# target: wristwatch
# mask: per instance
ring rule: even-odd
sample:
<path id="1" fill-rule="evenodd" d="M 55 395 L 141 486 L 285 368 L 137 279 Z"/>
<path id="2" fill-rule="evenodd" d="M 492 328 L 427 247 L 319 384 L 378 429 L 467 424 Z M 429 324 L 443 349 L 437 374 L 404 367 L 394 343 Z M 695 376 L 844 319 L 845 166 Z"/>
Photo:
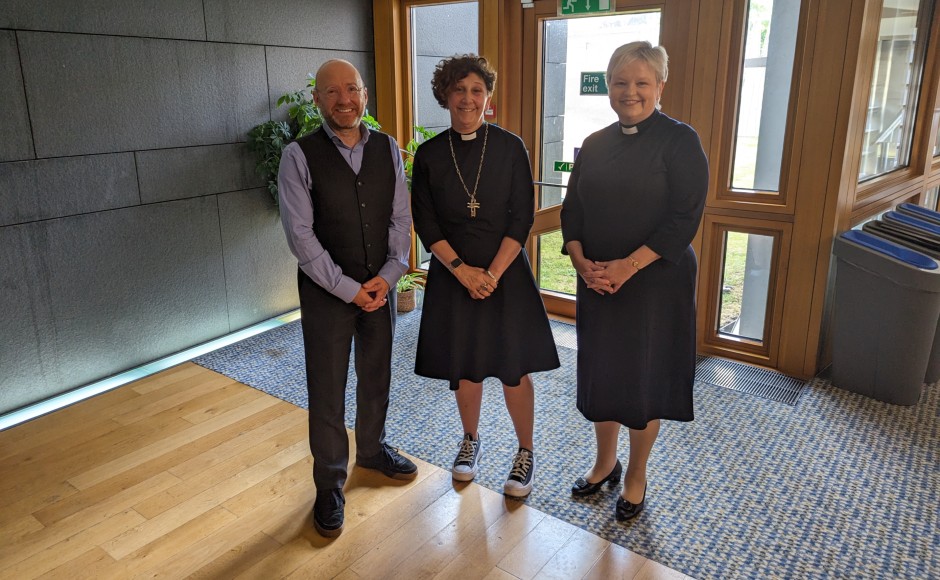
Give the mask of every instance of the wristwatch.
<path id="1" fill-rule="evenodd" d="M 462 260 L 458 257 L 459 258 L 456 258 L 452 261 L 451 262 L 449 267 L 451 271 L 453 271 L 461 265 L 463 264 Z"/>
<path id="2" fill-rule="evenodd" d="M 631 255 L 627 257 L 627 260 L 629 260 L 632 266 L 638 271 L 640 270 L 640 263 Z"/>

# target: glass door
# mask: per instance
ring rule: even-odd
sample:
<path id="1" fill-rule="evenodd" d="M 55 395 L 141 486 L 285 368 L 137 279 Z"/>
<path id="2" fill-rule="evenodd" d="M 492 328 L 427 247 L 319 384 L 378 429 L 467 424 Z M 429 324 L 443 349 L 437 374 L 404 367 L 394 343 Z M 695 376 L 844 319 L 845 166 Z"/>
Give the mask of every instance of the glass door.
<path id="1" fill-rule="evenodd" d="M 682 79 L 684 63 L 673 55 L 682 55 L 686 50 L 685 41 L 668 46 L 663 38 L 683 26 L 668 26 L 664 19 L 678 12 L 679 1 L 654 5 L 623 1 L 613 4 L 610 11 L 569 17 L 560 15 L 559 2 L 536 2 L 533 9 L 526 10 L 524 53 L 538 76 L 522 83 L 538 90 L 530 98 L 536 105 L 528 123 L 523 123 L 524 138 L 530 145 L 537 193 L 536 217 L 528 248 L 546 307 L 552 313 L 573 317 L 576 274 L 567 256 L 561 254 L 560 210 L 572 166 L 584 138 L 618 120 L 607 99 L 606 72 L 609 57 L 617 47 L 632 41 L 645 40 L 655 45 L 663 44 L 670 53 L 670 82 L 675 77 Z M 665 110 L 669 88 L 668 83 L 663 102 Z M 671 115 L 682 118 L 680 111 L 668 111 Z M 683 17 L 687 27 L 689 15 L 686 11 Z"/>

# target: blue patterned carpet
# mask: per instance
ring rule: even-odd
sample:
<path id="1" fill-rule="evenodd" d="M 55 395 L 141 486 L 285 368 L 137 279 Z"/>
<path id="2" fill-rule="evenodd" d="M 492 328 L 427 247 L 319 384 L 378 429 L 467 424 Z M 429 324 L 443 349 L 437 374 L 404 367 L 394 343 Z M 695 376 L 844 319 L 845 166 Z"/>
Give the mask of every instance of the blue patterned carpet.
<path id="1" fill-rule="evenodd" d="M 607 488 L 587 501 L 574 501 L 568 492 L 571 482 L 589 466 L 593 457 L 593 429 L 575 409 L 574 378 L 576 351 L 559 347 L 562 369 L 536 375 L 536 487 L 526 503 L 695 578 L 939 578 L 940 570 L 940 383 L 926 388 L 920 405 L 911 408 L 888 405 L 835 388 L 819 378 L 808 385 L 795 407 L 705 384 L 696 384 L 694 423 L 664 422 L 650 463 L 647 508 L 632 524 L 620 525 L 612 517 L 618 491 Z M 420 311 L 399 316 L 393 367 L 392 398 L 387 430 L 389 442 L 431 463 L 449 469 L 462 434 L 454 402 L 445 382 L 423 379 L 412 374 Z M 307 408 L 300 324 L 295 322 L 198 358 L 195 362 L 302 407 Z M 516 443 L 497 382 L 486 387 L 480 432 L 485 452 L 477 482 L 500 493 Z M 354 424 L 354 379 L 351 374 L 347 400 L 347 425 Z M 627 458 L 627 436 L 621 435 L 621 459 Z"/>

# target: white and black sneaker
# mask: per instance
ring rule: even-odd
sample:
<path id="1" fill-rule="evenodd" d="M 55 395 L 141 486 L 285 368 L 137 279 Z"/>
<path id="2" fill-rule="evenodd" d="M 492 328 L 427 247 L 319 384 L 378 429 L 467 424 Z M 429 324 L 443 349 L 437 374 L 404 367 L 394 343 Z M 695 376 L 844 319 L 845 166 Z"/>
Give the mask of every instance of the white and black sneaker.
<path id="1" fill-rule="evenodd" d="M 513 464 L 509 475 L 504 485 L 504 494 L 510 496 L 519 498 L 528 496 L 532 489 L 533 485 L 535 466 L 534 454 L 530 450 L 520 447 L 513 459 Z"/>
<path id="2" fill-rule="evenodd" d="M 479 469 L 479 461 L 482 451 L 482 446 L 479 437 L 475 440 L 471 434 L 467 433 L 460 443 L 458 453 L 453 465 L 452 472 L 453 479 L 460 481 L 469 481 L 473 480 Z"/>

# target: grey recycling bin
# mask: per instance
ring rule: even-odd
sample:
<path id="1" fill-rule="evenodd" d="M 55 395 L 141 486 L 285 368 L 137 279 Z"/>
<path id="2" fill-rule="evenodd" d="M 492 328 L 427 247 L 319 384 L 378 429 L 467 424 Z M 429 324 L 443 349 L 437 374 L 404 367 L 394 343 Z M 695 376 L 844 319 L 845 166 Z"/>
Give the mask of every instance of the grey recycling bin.
<path id="1" fill-rule="evenodd" d="M 940 224 L 936 224 L 926 220 L 918 216 L 914 216 L 908 213 L 897 211 L 889 211 L 884 214 L 883 218 L 885 222 L 893 224 L 925 237 L 932 241 L 940 241 Z"/>
<path id="2" fill-rule="evenodd" d="M 879 219 L 866 222 L 861 230 L 910 248 L 936 259 L 940 259 L 940 238 L 916 226 L 893 219 Z"/>
<path id="3" fill-rule="evenodd" d="M 912 203 L 902 203 L 895 209 L 900 213 L 906 214 L 922 220 L 930 222 L 936 225 L 940 225 L 940 213 Z"/>
<path id="4" fill-rule="evenodd" d="M 911 204 L 901 204 L 896 211 L 887 212 L 884 216 L 882 228 L 886 228 L 889 232 L 879 231 L 871 231 L 876 235 L 890 240 L 940 261 L 940 213 Z M 938 320 L 931 353 L 925 374 L 924 381 L 928 383 L 933 383 L 940 380 L 940 320 Z"/>
<path id="5" fill-rule="evenodd" d="M 832 326 L 832 382 L 838 387 L 893 404 L 915 405 L 919 400 L 940 316 L 940 268 L 937 261 L 913 250 L 861 231 L 848 231 L 836 238 L 832 249 L 836 259 L 833 321 Z"/>

